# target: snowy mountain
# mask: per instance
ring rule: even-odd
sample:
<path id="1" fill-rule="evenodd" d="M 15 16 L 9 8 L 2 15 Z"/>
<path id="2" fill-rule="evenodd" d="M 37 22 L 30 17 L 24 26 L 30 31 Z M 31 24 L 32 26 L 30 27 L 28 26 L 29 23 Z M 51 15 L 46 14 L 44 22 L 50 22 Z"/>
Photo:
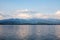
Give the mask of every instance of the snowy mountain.
<path id="1" fill-rule="evenodd" d="M 7 19 L 3 20 L 0 20 L 0 25 L 22 25 L 20 24 L 25 25 L 23 24 L 31 25 L 29 24 L 34 25 L 53 25 L 60 24 L 60 20 L 56 19 Z"/>

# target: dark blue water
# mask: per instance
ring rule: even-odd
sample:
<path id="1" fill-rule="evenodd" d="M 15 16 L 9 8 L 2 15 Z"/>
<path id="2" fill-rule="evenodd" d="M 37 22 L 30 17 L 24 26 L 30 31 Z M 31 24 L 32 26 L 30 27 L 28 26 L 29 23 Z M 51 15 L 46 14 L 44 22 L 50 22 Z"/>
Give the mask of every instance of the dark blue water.
<path id="1" fill-rule="evenodd" d="M 0 25 L 0 40 L 60 40 L 60 25 Z"/>

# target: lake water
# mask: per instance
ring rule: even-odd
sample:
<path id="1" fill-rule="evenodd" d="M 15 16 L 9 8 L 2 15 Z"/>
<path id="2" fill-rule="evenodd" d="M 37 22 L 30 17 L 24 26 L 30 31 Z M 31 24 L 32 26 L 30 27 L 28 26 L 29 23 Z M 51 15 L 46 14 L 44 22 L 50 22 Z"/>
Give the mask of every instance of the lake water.
<path id="1" fill-rule="evenodd" d="M 0 25 L 0 40 L 60 40 L 60 25 Z"/>

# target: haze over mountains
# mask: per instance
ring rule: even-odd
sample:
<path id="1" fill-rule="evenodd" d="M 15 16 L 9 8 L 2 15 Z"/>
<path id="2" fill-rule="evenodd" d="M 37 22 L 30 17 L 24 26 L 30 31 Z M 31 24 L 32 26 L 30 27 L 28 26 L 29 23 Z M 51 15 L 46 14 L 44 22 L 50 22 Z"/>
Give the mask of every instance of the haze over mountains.
<path id="1" fill-rule="evenodd" d="M 18 10 L 14 13 L 11 14 L 13 15 L 7 15 L 9 14 L 4 15 L 1 11 L 0 14 L 0 25 L 59 25 L 60 23 L 60 10 L 55 12 L 54 14 L 45 14 L 38 12 L 33 11 L 26 9 L 24 10 Z"/>
<path id="2" fill-rule="evenodd" d="M 0 25 L 57 25 L 58 24 L 59 25 L 60 24 L 60 20 L 58 19 L 3 19 L 5 20 L 0 20 Z"/>

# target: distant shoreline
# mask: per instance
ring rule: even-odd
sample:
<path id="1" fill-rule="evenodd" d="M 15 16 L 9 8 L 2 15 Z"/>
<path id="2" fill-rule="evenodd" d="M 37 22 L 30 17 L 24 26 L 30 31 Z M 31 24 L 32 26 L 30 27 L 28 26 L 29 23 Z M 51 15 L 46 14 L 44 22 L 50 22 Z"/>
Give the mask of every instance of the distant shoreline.
<path id="1" fill-rule="evenodd" d="M 60 25 L 60 24 L 0 24 L 1 25 Z"/>

